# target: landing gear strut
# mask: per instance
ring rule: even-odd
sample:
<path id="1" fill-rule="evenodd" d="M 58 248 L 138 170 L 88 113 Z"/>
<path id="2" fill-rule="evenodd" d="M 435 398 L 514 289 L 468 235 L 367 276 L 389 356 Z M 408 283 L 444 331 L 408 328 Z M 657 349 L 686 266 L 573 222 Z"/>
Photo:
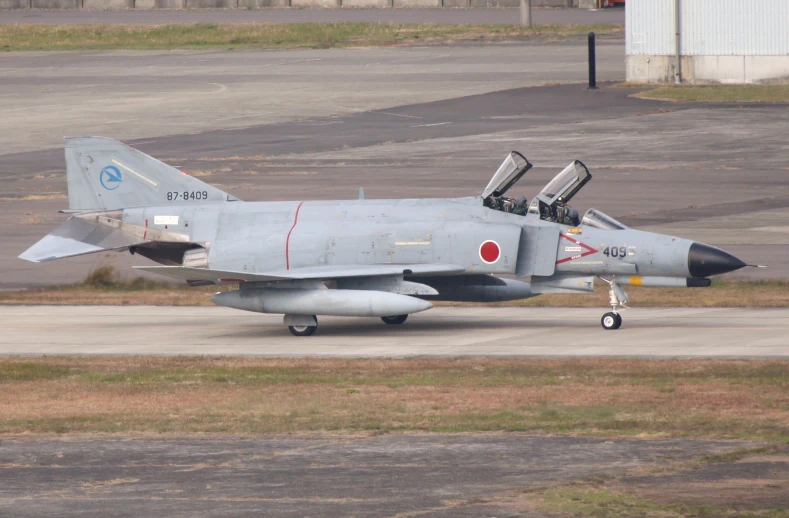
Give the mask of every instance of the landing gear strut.
<path id="1" fill-rule="evenodd" d="M 382 321 L 387 324 L 392 325 L 398 325 L 404 323 L 409 315 L 405 314 L 403 315 L 385 317 L 381 317 Z"/>
<path id="2" fill-rule="evenodd" d="M 618 312 L 618 308 L 627 309 L 626 303 L 628 302 L 629 298 L 624 289 L 613 280 L 609 280 L 599 276 L 600 279 L 609 284 L 609 302 L 611 306 L 611 312 L 605 313 L 601 319 L 601 324 L 604 329 L 609 330 L 615 330 L 620 328 L 623 321 L 621 316 Z"/>

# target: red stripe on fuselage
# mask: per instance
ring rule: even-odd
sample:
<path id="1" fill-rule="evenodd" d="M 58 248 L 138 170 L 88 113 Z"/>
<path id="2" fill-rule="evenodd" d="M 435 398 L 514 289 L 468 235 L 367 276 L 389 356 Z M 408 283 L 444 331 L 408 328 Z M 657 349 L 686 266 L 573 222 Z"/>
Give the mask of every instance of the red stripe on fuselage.
<path id="1" fill-rule="evenodd" d="M 290 269 L 289 258 L 289 241 L 292 233 L 297 223 L 300 210 L 304 202 L 300 202 L 297 208 L 295 215 L 293 224 L 289 231 L 287 235 L 286 242 L 285 252 L 286 258 L 286 269 L 288 270 Z"/>
<path id="2" fill-rule="evenodd" d="M 586 249 L 587 251 L 581 254 L 569 257 L 556 261 L 556 264 L 560 264 L 591 255 L 599 251 L 589 246 L 584 243 L 570 237 L 564 234 L 560 233 L 560 237 L 569 241 Z"/>

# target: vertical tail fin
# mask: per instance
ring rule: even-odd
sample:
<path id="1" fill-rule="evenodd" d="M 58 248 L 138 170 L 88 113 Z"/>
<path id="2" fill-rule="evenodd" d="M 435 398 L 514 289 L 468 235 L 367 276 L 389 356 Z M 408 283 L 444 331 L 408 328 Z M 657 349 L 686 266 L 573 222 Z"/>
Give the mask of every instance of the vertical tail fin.
<path id="1" fill-rule="evenodd" d="M 74 210 L 107 210 L 158 205 L 186 204 L 237 200 L 236 198 L 141 152 L 112 139 L 100 137 L 66 137 L 65 154 L 69 201 L 69 209 Z"/>

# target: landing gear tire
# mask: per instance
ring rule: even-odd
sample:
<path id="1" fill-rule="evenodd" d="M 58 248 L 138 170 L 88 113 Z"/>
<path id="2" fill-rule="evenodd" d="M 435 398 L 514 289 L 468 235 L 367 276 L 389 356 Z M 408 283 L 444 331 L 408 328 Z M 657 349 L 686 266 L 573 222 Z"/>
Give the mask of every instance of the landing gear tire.
<path id="1" fill-rule="evenodd" d="M 385 323 L 391 325 L 398 325 L 402 324 L 407 320 L 408 316 L 407 314 L 403 315 L 385 317 L 381 317 L 381 320 Z"/>
<path id="2" fill-rule="evenodd" d="M 622 324 L 622 318 L 620 314 L 609 312 L 604 314 L 601 320 L 601 324 L 604 329 L 609 330 L 615 330 L 620 328 Z"/>
<path id="3" fill-rule="evenodd" d="M 289 331 L 295 336 L 310 336 L 314 334 L 317 329 L 317 325 L 313 326 L 305 325 L 299 325 L 295 326 L 288 326 Z M 317 323 L 317 317 L 316 320 Z"/>

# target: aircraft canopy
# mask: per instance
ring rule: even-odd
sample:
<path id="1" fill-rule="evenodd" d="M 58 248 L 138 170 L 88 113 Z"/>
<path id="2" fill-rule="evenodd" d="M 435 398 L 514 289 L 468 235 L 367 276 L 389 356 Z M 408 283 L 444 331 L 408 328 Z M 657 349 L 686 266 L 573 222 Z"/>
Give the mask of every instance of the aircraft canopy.
<path id="1" fill-rule="evenodd" d="M 524 156 L 517 152 L 512 151 L 505 159 L 496 172 L 482 193 L 482 197 L 485 198 L 492 195 L 497 197 L 502 195 L 508 190 L 533 166 Z"/>

